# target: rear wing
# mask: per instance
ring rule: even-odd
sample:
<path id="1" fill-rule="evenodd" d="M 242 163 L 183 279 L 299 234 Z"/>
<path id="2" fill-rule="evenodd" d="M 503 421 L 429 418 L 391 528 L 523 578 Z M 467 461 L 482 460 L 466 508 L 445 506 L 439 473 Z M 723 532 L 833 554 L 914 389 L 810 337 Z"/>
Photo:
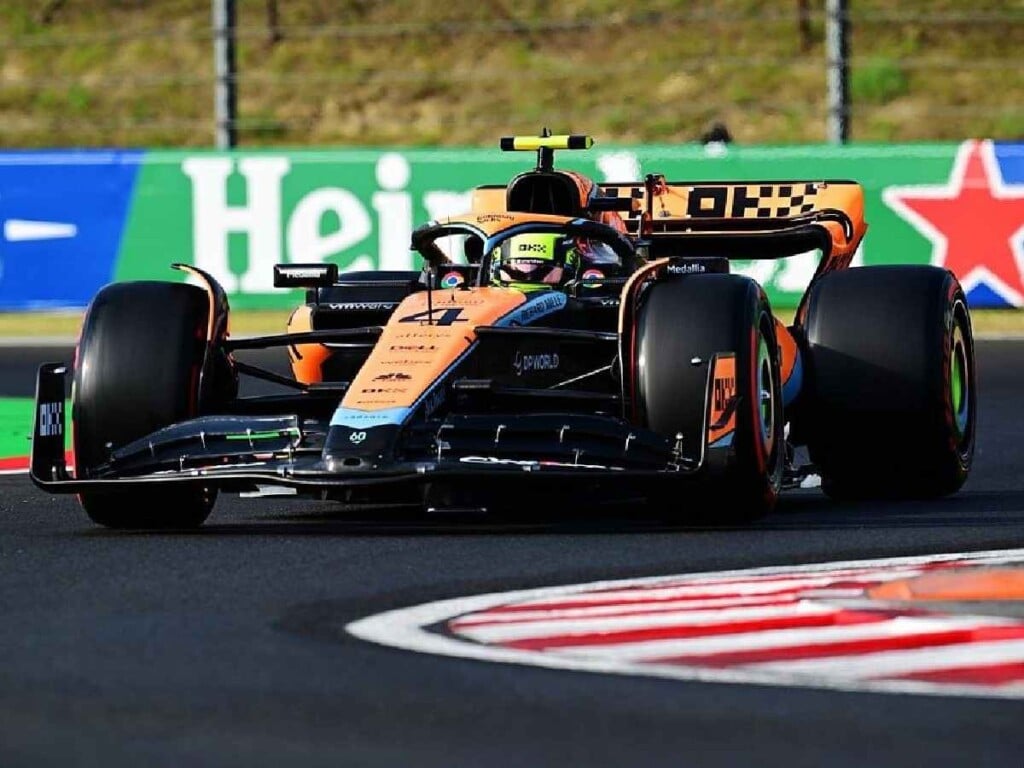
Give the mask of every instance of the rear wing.
<path id="1" fill-rule="evenodd" d="M 847 266 L 866 232 L 863 189 L 857 182 L 846 180 L 740 181 L 669 182 L 659 175 L 648 175 L 643 182 L 603 183 L 593 191 L 586 212 L 595 219 L 604 211 L 619 211 L 629 234 L 649 241 L 650 255 L 714 255 L 751 259 L 779 258 L 818 248 L 827 256 L 828 268 Z M 475 212 L 497 212 L 506 210 L 506 186 L 486 185 L 473 189 L 471 209 Z"/>
<path id="2" fill-rule="evenodd" d="M 666 182 L 663 176 L 650 175 L 642 182 L 601 184 L 602 197 L 622 199 L 624 203 L 620 208 L 629 233 L 650 240 L 653 256 L 664 250 L 691 250 L 709 255 L 729 255 L 742 258 L 775 258 L 819 247 L 832 259 L 848 263 L 866 231 L 863 189 L 857 182 L 845 180 L 744 181 L 740 182 Z"/>

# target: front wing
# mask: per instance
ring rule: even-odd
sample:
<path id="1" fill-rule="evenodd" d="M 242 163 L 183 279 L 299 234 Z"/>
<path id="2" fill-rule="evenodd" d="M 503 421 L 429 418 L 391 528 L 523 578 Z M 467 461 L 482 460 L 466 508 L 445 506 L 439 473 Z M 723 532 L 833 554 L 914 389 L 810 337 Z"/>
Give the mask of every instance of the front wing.
<path id="1" fill-rule="evenodd" d="M 65 417 L 66 365 L 44 364 L 38 374 L 30 472 L 34 484 L 51 493 L 128 492 L 154 491 L 169 484 L 196 484 L 228 491 L 255 492 L 288 489 L 300 494 L 355 502 L 392 501 L 420 502 L 438 489 L 486 490 L 490 495 L 520 494 L 526 486 L 545 492 L 585 489 L 600 494 L 653 495 L 679 485 L 701 485 L 709 467 L 730 461 L 730 442 L 721 440 L 722 414 L 712 405 L 710 372 L 703 434 L 671 440 L 613 417 L 568 413 L 451 415 L 394 429 L 395 439 L 387 439 L 372 461 L 337 460 L 324 450 L 333 429 L 326 421 L 294 415 L 208 415 L 175 424 L 112 451 L 108 462 L 83 477 L 70 472 L 65 460 Z M 708 435 L 716 435 L 715 445 L 708 445 Z"/>

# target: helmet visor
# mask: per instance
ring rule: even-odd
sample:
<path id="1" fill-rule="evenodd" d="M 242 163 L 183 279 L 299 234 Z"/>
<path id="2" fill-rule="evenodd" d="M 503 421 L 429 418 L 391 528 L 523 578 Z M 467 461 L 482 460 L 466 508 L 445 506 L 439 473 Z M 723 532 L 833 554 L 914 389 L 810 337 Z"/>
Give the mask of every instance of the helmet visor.
<path id="1" fill-rule="evenodd" d="M 514 236 L 503 242 L 496 252 L 493 263 L 495 280 L 502 283 L 528 283 L 546 285 L 559 285 L 566 275 L 566 264 L 568 248 L 565 238 L 557 234 L 547 233 L 532 233 Z"/>

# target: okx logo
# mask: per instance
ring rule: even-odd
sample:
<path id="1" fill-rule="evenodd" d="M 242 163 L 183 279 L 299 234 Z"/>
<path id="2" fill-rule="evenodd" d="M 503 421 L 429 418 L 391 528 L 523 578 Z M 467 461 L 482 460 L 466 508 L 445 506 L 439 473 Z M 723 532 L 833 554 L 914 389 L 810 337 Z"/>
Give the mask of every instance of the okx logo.
<path id="1" fill-rule="evenodd" d="M 39 404 L 39 437 L 60 437 L 63 433 L 63 403 L 59 401 L 43 403 Z"/>
<path id="2" fill-rule="evenodd" d="M 736 389 L 735 377 L 728 377 L 714 379 L 713 402 L 713 408 L 714 412 L 720 412 L 725 410 L 735 395 Z"/>

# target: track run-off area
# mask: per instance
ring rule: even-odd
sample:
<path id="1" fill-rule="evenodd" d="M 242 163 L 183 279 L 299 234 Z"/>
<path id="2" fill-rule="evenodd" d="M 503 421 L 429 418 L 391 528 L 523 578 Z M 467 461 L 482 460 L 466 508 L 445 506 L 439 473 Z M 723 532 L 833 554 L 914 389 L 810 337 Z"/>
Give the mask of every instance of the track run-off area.
<path id="1" fill-rule="evenodd" d="M 509 517 L 437 518 L 341 509 L 321 502 L 222 497 L 207 524 L 196 532 L 144 533 L 106 531 L 92 525 L 72 498 L 43 495 L 20 473 L 0 479 L 0 765 L 333 765 L 501 766 L 628 765 L 1020 765 L 1024 755 L 1024 601 L 1011 599 L 1024 545 L 1024 342 L 980 341 L 978 345 L 979 433 L 973 474 L 959 495 L 933 502 L 834 504 L 812 488 L 787 496 L 775 514 L 747 527 L 719 529 L 645 518 L 635 510 L 531 509 Z M 38 362 L 70 359 L 70 349 L 0 350 L 0 397 L 30 398 Z"/>

